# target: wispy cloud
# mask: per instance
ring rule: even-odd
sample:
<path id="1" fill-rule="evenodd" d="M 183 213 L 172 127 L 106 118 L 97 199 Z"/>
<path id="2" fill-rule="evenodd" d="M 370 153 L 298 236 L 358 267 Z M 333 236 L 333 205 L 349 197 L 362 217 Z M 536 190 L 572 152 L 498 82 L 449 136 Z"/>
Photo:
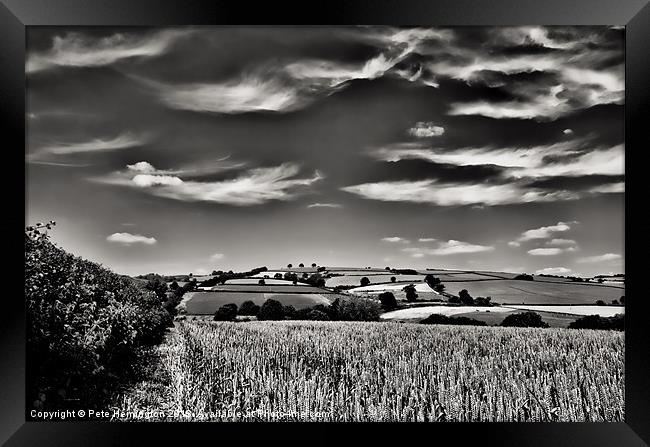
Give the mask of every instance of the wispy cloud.
<path id="1" fill-rule="evenodd" d="M 210 260 L 214 261 L 224 259 L 225 257 L 226 256 L 222 253 L 214 253 L 214 254 L 210 256 Z"/>
<path id="2" fill-rule="evenodd" d="M 401 237 L 395 236 L 391 236 L 393 237 L 385 237 L 381 239 L 381 240 L 385 242 L 396 243 L 410 243 L 410 241 Z"/>
<path id="3" fill-rule="evenodd" d="M 342 208 L 342 205 L 337 203 L 320 203 L 316 202 L 318 203 L 314 203 L 307 205 L 307 208 Z"/>
<path id="4" fill-rule="evenodd" d="M 481 252 L 491 251 L 495 248 L 492 246 L 488 246 L 473 244 L 466 242 L 454 240 L 449 240 L 447 241 L 441 241 L 436 248 L 420 247 L 414 247 L 404 248 L 403 251 L 410 253 L 414 257 L 422 257 L 426 255 L 439 256 L 444 256 L 458 254 L 478 253 Z"/>
<path id="5" fill-rule="evenodd" d="M 125 232 L 120 233 L 114 233 L 110 235 L 106 238 L 107 241 L 124 245 L 129 246 L 135 244 L 152 245 L 158 242 L 154 237 L 149 237 L 137 234 L 133 234 Z"/>
<path id="6" fill-rule="evenodd" d="M 445 128 L 441 126 L 437 125 L 432 122 L 417 122 L 413 127 L 408 130 L 408 133 L 413 136 L 420 138 L 435 137 L 443 135 L 445 132 Z"/>
<path id="7" fill-rule="evenodd" d="M 460 46 L 451 50 L 457 56 L 453 59 L 433 58 L 427 67 L 434 73 L 472 84 L 482 84 L 508 92 L 517 99 L 502 101 L 482 100 L 458 102 L 452 104 L 449 111 L 450 115 L 479 115 L 499 119 L 507 118 L 545 120 L 554 120 L 573 112 L 600 104 L 622 104 L 624 99 L 624 72 L 621 50 L 610 50 L 601 35 L 584 33 L 579 37 L 574 35 L 571 40 L 563 41 L 550 36 L 547 29 L 535 27 L 493 29 L 491 38 L 487 39 L 480 51 L 475 48 Z M 532 45 L 545 51 L 534 54 L 523 52 L 516 54 L 505 54 L 500 51 L 490 51 L 490 48 L 514 48 L 523 45 Z M 532 76 L 525 81 L 516 75 L 533 73 L 542 74 L 546 82 L 540 82 Z M 597 62 L 620 59 L 618 64 L 609 63 L 607 68 L 593 69 Z"/>
<path id="8" fill-rule="evenodd" d="M 579 223 L 573 220 L 572 222 L 558 222 L 556 225 L 544 226 L 537 228 L 524 231 L 516 240 L 510 243 L 514 246 L 518 246 L 519 243 L 533 240 L 546 239 L 551 238 L 554 234 L 569 231 L 572 225 Z M 562 239 L 555 239 L 556 241 L 560 241 Z"/>
<path id="9" fill-rule="evenodd" d="M 111 138 L 96 138 L 88 141 L 72 142 L 57 142 L 46 145 L 36 150 L 30 157 L 38 161 L 41 156 L 50 154 L 53 155 L 64 155 L 93 152 L 108 151 L 130 148 L 145 145 L 148 139 L 143 135 L 137 135 L 130 133 L 124 133 Z"/>
<path id="10" fill-rule="evenodd" d="M 557 275 L 564 276 L 572 273 L 572 270 L 565 267 L 545 267 L 547 268 L 540 269 L 536 271 L 535 270 L 535 274 L 540 275 L 544 274 L 551 275 Z"/>
<path id="11" fill-rule="evenodd" d="M 432 242 L 438 240 L 434 238 L 419 238 L 418 241 L 421 242 Z"/>
<path id="12" fill-rule="evenodd" d="M 564 252 L 565 250 L 561 248 L 539 248 L 528 250 L 528 252 L 527 253 L 533 256 L 551 256 L 560 254 Z"/>
<path id="13" fill-rule="evenodd" d="M 342 190 L 368 199 L 391 202 L 401 202 L 424 203 L 442 206 L 467 205 L 484 205 L 488 206 L 566 200 L 578 198 L 578 196 L 568 191 L 555 191 L 551 192 L 537 188 L 530 188 L 521 183 L 514 182 L 503 184 L 446 184 L 431 180 L 424 180 L 420 181 L 389 181 L 354 185 L 341 188 Z"/>
<path id="14" fill-rule="evenodd" d="M 74 32 L 68 33 L 64 36 L 58 36 L 53 39 L 52 47 L 47 51 L 29 54 L 26 65 L 27 74 L 57 67 L 94 67 L 110 65 L 124 59 L 135 58 L 148 58 L 162 55 L 179 38 L 188 34 L 189 30 L 164 30 L 162 31 L 140 35 L 125 33 L 118 33 L 106 37 L 96 38 Z"/>
<path id="15" fill-rule="evenodd" d="M 610 261 L 619 260 L 623 258 L 620 254 L 610 253 L 605 254 L 601 255 L 590 256 L 577 259 L 577 262 L 582 263 L 593 263 Z"/>
<path id="16" fill-rule="evenodd" d="M 577 244 L 576 240 L 568 239 L 555 238 L 547 242 L 547 245 L 558 246 L 576 246 Z"/>
<path id="17" fill-rule="evenodd" d="M 301 189 L 309 186 L 323 177 L 317 170 L 312 177 L 296 177 L 299 173 L 300 169 L 298 165 L 290 163 L 285 163 L 279 166 L 266 168 L 255 168 L 242 172 L 239 176 L 232 179 L 209 181 L 186 180 L 178 176 L 168 175 L 172 171 L 156 170 L 150 163 L 140 162 L 129 166 L 126 172 L 117 172 L 105 177 L 95 178 L 96 181 L 112 184 L 136 187 L 153 195 L 182 201 L 193 202 L 199 201 L 241 206 L 259 205 L 274 200 L 289 200 L 297 196 Z"/>
<path id="18" fill-rule="evenodd" d="M 624 175 L 624 146 L 618 145 L 607 148 L 595 148 L 589 145 L 588 139 L 566 141 L 542 146 L 518 147 L 471 147 L 452 150 L 421 147 L 410 145 L 399 145 L 377 149 L 369 153 L 372 157 L 385 161 L 397 161 L 409 159 L 420 159 L 433 162 L 461 166 L 494 165 L 507 168 L 504 173 L 517 178 L 532 177 L 595 175 Z"/>
<path id="19" fill-rule="evenodd" d="M 451 32 L 435 30 L 402 30 L 388 28 L 380 33 L 363 33 L 355 38 L 372 41 L 377 47 L 378 53 L 361 63 L 346 63 L 339 61 L 323 59 L 296 59 L 279 66 L 264 64 L 253 67 L 226 80 L 214 82 L 168 84 L 144 78 L 134 78 L 154 89 L 163 103 L 172 108 L 200 112 L 235 114 L 251 112 L 290 112 L 306 107 L 315 100 L 327 96 L 347 87 L 349 81 L 374 79 L 387 75 L 400 77 L 408 81 L 436 87 L 436 82 L 423 75 L 422 70 L 413 72 L 397 68 L 398 64 L 417 51 L 424 41 L 449 40 Z"/>

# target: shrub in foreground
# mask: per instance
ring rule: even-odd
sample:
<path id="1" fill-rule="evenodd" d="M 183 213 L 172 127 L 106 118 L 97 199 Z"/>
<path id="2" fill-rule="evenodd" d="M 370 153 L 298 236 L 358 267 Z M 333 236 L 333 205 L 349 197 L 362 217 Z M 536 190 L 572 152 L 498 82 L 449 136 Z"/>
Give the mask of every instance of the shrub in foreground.
<path id="1" fill-rule="evenodd" d="M 454 325 L 461 325 L 482 326 L 486 326 L 485 322 L 467 317 L 451 317 L 439 314 L 431 314 L 430 316 L 419 322 L 422 324 L 431 324 Z"/>
<path id="2" fill-rule="evenodd" d="M 247 300 L 242 303 L 239 309 L 239 313 L 240 315 L 251 316 L 255 316 L 259 313 L 260 307 L 250 300 Z"/>
<path id="3" fill-rule="evenodd" d="M 381 303 L 383 310 L 388 311 L 393 310 L 397 308 L 397 302 L 395 297 L 392 292 L 384 292 L 379 295 L 379 299 Z"/>
<path id="4" fill-rule="evenodd" d="M 115 390 L 116 381 L 130 371 L 143 348 L 161 342 L 172 317 L 163 307 L 160 297 L 130 278 L 116 274 L 97 264 L 72 255 L 51 243 L 44 234 L 35 237 L 25 234 L 25 272 L 27 383 L 28 408 L 45 409 L 82 408 L 89 404 L 98 404 Z"/>
<path id="5" fill-rule="evenodd" d="M 337 299 L 331 306 L 335 308 L 334 315 L 336 320 L 345 321 L 378 321 L 381 313 L 381 306 L 376 300 L 372 299 L 357 297 L 346 297 L 341 299 Z"/>
<path id="6" fill-rule="evenodd" d="M 531 311 L 521 313 L 511 314 L 505 317 L 500 326 L 507 327 L 525 327 L 548 328 L 549 324 L 543 321 L 541 315 Z"/>
<path id="7" fill-rule="evenodd" d="M 624 314 L 618 314 L 611 317 L 602 317 L 598 315 L 585 316 L 580 318 L 569 324 L 569 328 L 576 329 L 596 329 L 624 331 Z"/>
<path id="8" fill-rule="evenodd" d="M 237 305 L 233 303 L 229 303 L 221 306 L 217 310 L 214 315 L 214 321 L 231 321 L 235 320 L 237 315 L 238 311 Z"/>
<path id="9" fill-rule="evenodd" d="M 267 299 L 263 304 L 260 309 L 258 315 L 258 320 L 283 320 L 285 315 L 283 305 L 279 301 L 271 299 Z"/>

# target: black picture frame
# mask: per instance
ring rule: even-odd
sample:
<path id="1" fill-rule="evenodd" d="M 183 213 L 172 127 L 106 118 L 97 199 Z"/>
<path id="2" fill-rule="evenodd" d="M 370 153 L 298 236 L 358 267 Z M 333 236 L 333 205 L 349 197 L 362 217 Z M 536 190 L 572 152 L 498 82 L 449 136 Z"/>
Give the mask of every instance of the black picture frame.
<path id="1" fill-rule="evenodd" d="M 0 113 L 2 118 L 5 165 L 2 180 L 6 197 L 18 206 L 20 189 L 26 194 L 25 171 L 16 170 L 8 161 L 21 156 L 16 146 L 25 145 L 25 42 L 26 26 L 141 26 L 266 24 L 291 25 L 380 24 L 397 25 L 626 25 L 626 168 L 625 259 L 642 258 L 647 243 L 640 225 L 646 227 L 642 206 L 634 207 L 634 199 L 643 201 L 640 169 L 644 168 L 644 153 L 650 150 L 650 133 L 647 128 L 650 99 L 650 0 L 428 0 L 335 0 L 292 3 L 208 0 L 0 0 Z M 625 349 L 626 423 L 481 423 L 409 424 L 407 431 L 392 424 L 340 424 L 336 427 L 319 424 L 222 424 L 71 422 L 25 422 L 25 312 L 17 279 L 20 274 L 18 260 L 6 268 L 3 321 L 0 327 L 2 353 L 0 365 L 0 439 L 9 446 L 28 445 L 127 445 L 145 442 L 178 444 L 198 435 L 214 443 L 235 436 L 234 442 L 254 442 L 258 440 L 282 442 L 335 442 L 346 439 L 349 432 L 360 435 L 366 443 L 381 440 L 403 442 L 442 441 L 458 443 L 540 446 L 544 445 L 639 446 L 650 444 L 650 359 L 647 297 L 641 295 L 642 260 L 626 263 L 627 287 Z M 1 224 L 7 236 L 4 246 L 7 259 L 19 258 L 20 249 L 19 212 L 6 213 Z"/>

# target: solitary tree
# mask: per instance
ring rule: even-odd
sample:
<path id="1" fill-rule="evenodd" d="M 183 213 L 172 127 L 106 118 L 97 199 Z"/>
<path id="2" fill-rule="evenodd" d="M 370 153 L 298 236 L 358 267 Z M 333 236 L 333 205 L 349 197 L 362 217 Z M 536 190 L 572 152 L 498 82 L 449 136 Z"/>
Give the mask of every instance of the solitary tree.
<path id="1" fill-rule="evenodd" d="M 392 283 L 396 282 L 396 277 L 394 276 L 393 275 L 390 279 L 390 280 Z"/>
<path id="2" fill-rule="evenodd" d="M 288 268 L 292 268 L 292 264 L 290 262 L 287 266 Z"/>
<path id="3" fill-rule="evenodd" d="M 433 289 L 436 285 L 441 283 L 441 280 L 431 274 L 427 274 L 424 279 L 424 282 L 430 286 Z"/>
<path id="4" fill-rule="evenodd" d="M 459 292 L 459 297 L 461 304 L 466 305 L 470 305 L 474 304 L 474 300 L 466 289 L 464 289 Z"/>
<path id="5" fill-rule="evenodd" d="M 539 314 L 530 311 L 528 312 L 519 313 L 515 314 L 511 314 L 505 317 L 500 326 L 509 327 L 532 327 L 545 328 L 549 327 L 548 323 L 544 322 Z"/>
<path id="6" fill-rule="evenodd" d="M 360 281 L 361 286 L 364 287 L 369 285 L 370 284 L 370 280 L 366 277 L 362 277 Z"/>
<path id="7" fill-rule="evenodd" d="M 414 285 L 411 284 L 406 286 L 402 290 L 406 292 L 406 297 L 407 301 L 411 302 L 416 300 L 418 296 L 417 292 L 416 294 L 416 289 Z"/>
<path id="8" fill-rule="evenodd" d="M 390 267 L 386 266 L 385 269 L 386 271 L 390 271 L 391 270 Z"/>
<path id="9" fill-rule="evenodd" d="M 302 264 L 301 262 L 299 265 L 300 268 L 303 268 L 304 266 L 303 262 Z"/>
<path id="10" fill-rule="evenodd" d="M 391 292 L 384 292 L 379 295 L 379 297 L 382 307 L 385 311 L 389 311 L 395 309 L 397 306 L 397 302 L 395 297 L 393 293 Z"/>
<path id="11" fill-rule="evenodd" d="M 264 285 L 266 284 L 264 279 L 260 279 L 258 282 L 258 285 Z"/>
<path id="12" fill-rule="evenodd" d="M 311 266 L 312 268 L 316 268 L 317 266 L 317 264 L 316 263 L 312 263 Z"/>

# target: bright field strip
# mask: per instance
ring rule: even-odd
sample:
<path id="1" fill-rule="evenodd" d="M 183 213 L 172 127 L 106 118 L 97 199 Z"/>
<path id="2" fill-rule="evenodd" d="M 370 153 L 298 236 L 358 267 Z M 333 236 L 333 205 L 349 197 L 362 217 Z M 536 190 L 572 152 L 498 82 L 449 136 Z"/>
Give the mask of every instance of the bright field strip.
<path id="1" fill-rule="evenodd" d="M 227 280 L 225 284 L 228 285 L 244 284 L 245 285 L 258 285 L 258 282 L 263 279 L 266 285 L 282 285 L 293 286 L 293 282 L 291 281 L 272 278 L 238 278 L 232 279 Z"/>
<path id="2" fill-rule="evenodd" d="M 416 292 L 429 293 L 435 293 L 435 291 L 430 288 L 428 284 L 422 282 L 420 283 L 392 283 L 371 285 L 363 287 L 359 287 L 348 290 L 349 293 L 360 294 L 379 294 L 388 291 L 394 292 L 395 291 L 401 291 L 402 289 L 410 284 L 414 285 Z"/>
<path id="3" fill-rule="evenodd" d="M 508 313 L 512 312 L 512 309 L 501 307 L 483 307 L 461 306 L 427 306 L 423 307 L 416 307 L 388 312 L 381 315 L 380 318 L 385 320 L 402 319 L 423 319 L 433 314 L 438 314 L 447 316 L 451 316 L 459 314 L 466 314 L 472 312 L 503 313 Z"/>
<path id="4" fill-rule="evenodd" d="M 548 306 L 524 305 L 511 305 L 507 307 L 522 310 L 527 310 L 539 312 L 548 312 L 566 314 L 579 316 L 596 315 L 603 317 L 611 317 L 617 314 L 624 314 L 625 310 L 624 306 L 608 306 L 586 305 L 584 306 L 576 305 L 554 306 L 550 305 Z"/>

